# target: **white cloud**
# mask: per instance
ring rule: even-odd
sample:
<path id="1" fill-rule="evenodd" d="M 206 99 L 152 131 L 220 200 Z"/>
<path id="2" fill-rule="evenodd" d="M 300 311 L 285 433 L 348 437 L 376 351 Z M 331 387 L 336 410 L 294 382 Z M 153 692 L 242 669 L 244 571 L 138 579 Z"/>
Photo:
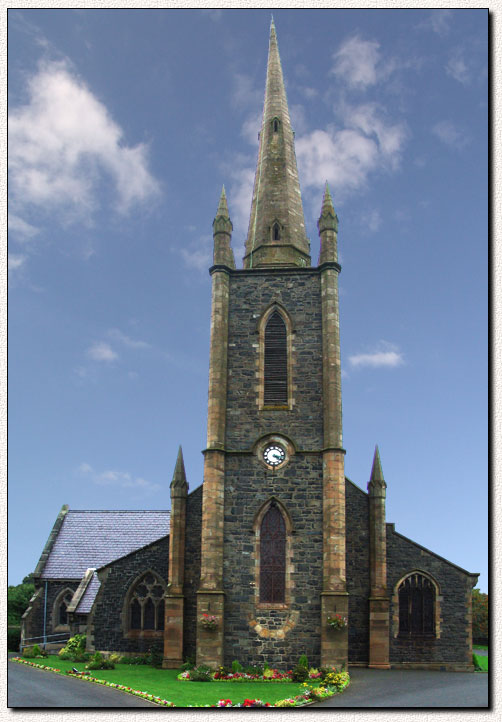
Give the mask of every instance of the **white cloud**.
<path id="1" fill-rule="evenodd" d="M 100 182 L 104 174 L 112 178 L 116 194 L 116 210 L 122 213 L 129 211 L 134 204 L 151 200 L 159 191 L 158 184 L 148 169 L 146 145 L 142 144 L 131 147 L 124 144 L 123 131 L 110 116 L 106 108 L 74 73 L 67 62 L 41 62 L 37 73 L 28 80 L 29 103 L 13 109 L 9 115 L 9 165 L 11 198 L 15 208 L 23 210 L 33 206 L 49 211 L 59 210 L 66 221 L 85 220 L 100 204 Z"/>
<path id="2" fill-rule="evenodd" d="M 87 354 L 92 360 L 97 361 L 111 362 L 118 359 L 118 354 L 113 350 L 109 344 L 102 342 L 96 342 L 88 349 Z"/>
<path id="3" fill-rule="evenodd" d="M 160 490 L 161 486 L 158 484 L 150 482 L 141 477 L 134 477 L 128 472 L 113 470 L 108 470 L 101 472 L 95 471 L 88 463 L 84 462 L 77 469 L 78 472 L 89 477 L 93 483 L 102 486 L 116 486 L 120 488 L 131 489 L 136 489 L 147 492 L 154 492 Z"/>
<path id="4" fill-rule="evenodd" d="M 361 219 L 363 224 L 372 232 L 376 232 L 380 228 L 382 220 L 380 212 L 378 209 L 373 209 L 363 214 Z"/>
<path id="5" fill-rule="evenodd" d="M 133 339 L 122 332 L 118 329 L 115 328 L 108 331 L 108 336 L 116 341 L 117 341 L 130 348 L 140 349 L 142 348 L 144 349 L 151 348 L 150 344 L 144 341 Z"/>
<path id="6" fill-rule="evenodd" d="M 452 11 L 448 9 L 436 9 L 431 11 L 431 14 L 429 19 L 424 25 L 431 28 L 435 33 L 441 36 L 444 36 L 449 33 L 450 27 L 450 22 L 452 18 Z"/>
<path id="7" fill-rule="evenodd" d="M 402 354 L 395 345 L 384 342 L 380 342 L 380 348 L 372 352 L 356 354 L 348 357 L 349 363 L 354 367 L 373 367 L 371 368 L 388 367 L 393 368 L 404 364 L 404 360 Z"/>
<path id="8" fill-rule="evenodd" d="M 210 18 L 213 22 L 218 22 L 221 20 L 223 11 L 222 9 L 201 9 L 201 13 L 206 16 Z"/>
<path id="9" fill-rule="evenodd" d="M 30 240 L 39 233 L 39 229 L 25 221 L 17 215 L 10 213 L 8 216 L 8 227 L 9 233 L 14 234 L 17 240 L 22 242 Z"/>
<path id="10" fill-rule="evenodd" d="M 263 90 L 258 88 L 254 85 L 254 80 L 251 76 L 240 73 L 235 73 L 233 80 L 233 92 L 232 99 L 235 106 L 242 109 L 246 109 L 253 108 L 253 113 L 260 104 L 263 104 L 264 99 Z"/>
<path id="11" fill-rule="evenodd" d="M 26 256 L 21 254 L 14 254 L 8 253 L 8 271 L 12 272 L 20 269 L 24 264 L 26 260 Z"/>
<path id="12" fill-rule="evenodd" d="M 445 120 L 437 123 L 433 126 L 432 131 L 437 138 L 450 147 L 454 149 L 461 149 L 469 142 L 468 138 L 463 131 L 453 124 L 452 122 Z"/>
<path id="13" fill-rule="evenodd" d="M 356 35 L 344 41 L 338 50 L 333 56 L 334 64 L 331 72 L 351 88 L 363 90 L 387 78 L 395 67 L 393 62 L 382 62 L 379 42 L 364 40 Z"/>
<path id="14" fill-rule="evenodd" d="M 339 194 L 345 194 L 351 191 L 358 190 L 365 186 L 370 173 L 383 169 L 396 170 L 400 163 L 402 151 L 407 135 L 407 130 L 403 123 L 388 123 L 381 108 L 375 102 L 354 106 L 342 105 L 341 112 L 344 127 L 328 126 L 326 130 L 315 130 L 306 136 L 297 139 L 296 150 L 303 185 L 321 188 L 327 179 L 334 191 Z"/>
<path id="15" fill-rule="evenodd" d="M 259 141 L 258 136 L 261 128 L 262 116 L 262 112 L 257 113 L 249 116 L 242 125 L 241 134 L 250 145 L 259 146 Z"/>
<path id="16" fill-rule="evenodd" d="M 450 58 L 446 66 L 446 73 L 462 84 L 467 85 L 470 81 L 470 71 L 461 55 L 457 53 L 457 54 Z"/>
<path id="17" fill-rule="evenodd" d="M 212 236 L 206 236 L 198 239 L 187 246 L 175 249 L 177 251 L 181 254 L 184 263 L 188 268 L 196 270 L 200 272 L 204 272 L 208 270 L 212 264 Z"/>

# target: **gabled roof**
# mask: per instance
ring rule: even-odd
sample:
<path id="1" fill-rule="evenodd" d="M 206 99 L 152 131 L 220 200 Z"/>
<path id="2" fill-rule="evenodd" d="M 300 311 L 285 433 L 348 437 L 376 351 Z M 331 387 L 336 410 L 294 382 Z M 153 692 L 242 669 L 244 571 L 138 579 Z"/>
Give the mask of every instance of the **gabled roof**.
<path id="1" fill-rule="evenodd" d="M 88 613 L 90 612 L 96 596 L 100 587 L 100 583 L 96 571 L 94 571 L 76 608 L 76 613 Z"/>
<path id="2" fill-rule="evenodd" d="M 47 554 L 47 558 L 41 572 L 41 579 L 81 579 L 88 568 L 99 568 L 121 557 L 156 541 L 168 535 L 170 527 L 170 511 L 159 510 L 149 511 L 118 511 L 72 510 L 68 509 Z"/>

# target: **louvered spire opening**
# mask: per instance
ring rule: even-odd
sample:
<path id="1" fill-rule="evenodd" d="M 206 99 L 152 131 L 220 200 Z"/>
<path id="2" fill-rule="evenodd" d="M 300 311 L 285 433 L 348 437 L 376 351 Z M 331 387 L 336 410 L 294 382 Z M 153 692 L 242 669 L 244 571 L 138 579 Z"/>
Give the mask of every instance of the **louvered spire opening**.
<path id="1" fill-rule="evenodd" d="M 264 378 L 264 405 L 284 405 L 288 403 L 288 380 L 287 357 L 287 331 L 284 321 L 278 312 L 274 311 L 268 320 L 265 331 Z"/>

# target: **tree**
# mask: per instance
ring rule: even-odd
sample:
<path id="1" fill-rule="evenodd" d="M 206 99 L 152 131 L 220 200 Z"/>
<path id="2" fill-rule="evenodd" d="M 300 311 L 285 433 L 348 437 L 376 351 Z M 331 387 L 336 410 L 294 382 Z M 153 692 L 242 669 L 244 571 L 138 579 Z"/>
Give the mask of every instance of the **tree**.
<path id="1" fill-rule="evenodd" d="M 8 587 L 8 625 L 20 625 L 21 618 L 28 605 L 29 601 L 35 590 L 34 584 L 30 583 L 25 583 L 24 580 L 21 584 Z"/>
<path id="2" fill-rule="evenodd" d="M 473 639 L 486 638 L 488 637 L 488 594 L 482 593 L 478 588 L 474 588 L 472 594 L 472 631 Z"/>

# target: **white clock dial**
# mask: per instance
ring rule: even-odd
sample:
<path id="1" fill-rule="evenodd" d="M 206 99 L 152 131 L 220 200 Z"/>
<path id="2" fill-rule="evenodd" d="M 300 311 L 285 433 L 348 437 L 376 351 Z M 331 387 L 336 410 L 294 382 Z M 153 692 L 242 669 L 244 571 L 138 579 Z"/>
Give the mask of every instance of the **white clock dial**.
<path id="1" fill-rule="evenodd" d="M 265 448 L 263 454 L 263 458 L 267 464 L 274 467 L 280 465 L 284 461 L 285 457 L 285 451 L 281 446 L 277 445 L 270 445 Z"/>

